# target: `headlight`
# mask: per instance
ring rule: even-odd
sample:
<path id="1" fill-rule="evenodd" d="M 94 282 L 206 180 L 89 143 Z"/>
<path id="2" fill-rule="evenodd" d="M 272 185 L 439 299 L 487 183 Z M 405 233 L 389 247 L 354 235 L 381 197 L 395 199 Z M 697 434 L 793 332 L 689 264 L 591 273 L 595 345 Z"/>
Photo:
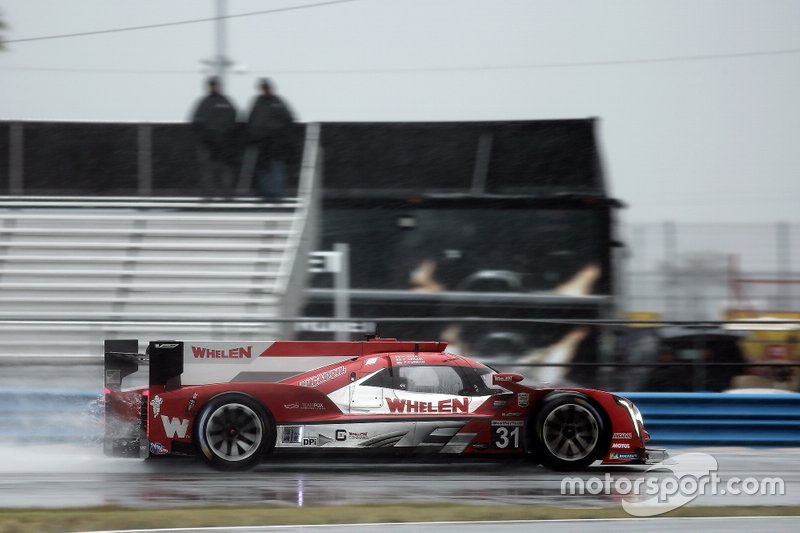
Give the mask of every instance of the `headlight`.
<path id="1" fill-rule="evenodd" d="M 644 425 L 641 413 L 635 404 L 625 398 L 614 396 L 615 401 L 627 410 L 629 414 L 638 438 L 642 440 L 642 432 Z"/>

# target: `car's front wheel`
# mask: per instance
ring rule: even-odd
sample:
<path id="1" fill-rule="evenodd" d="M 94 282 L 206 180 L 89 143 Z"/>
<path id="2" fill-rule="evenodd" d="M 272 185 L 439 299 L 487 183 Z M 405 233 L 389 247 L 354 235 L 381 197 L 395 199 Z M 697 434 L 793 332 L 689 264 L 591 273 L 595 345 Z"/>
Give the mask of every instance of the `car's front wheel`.
<path id="1" fill-rule="evenodd" d="M 608 436 L 603 418 L 598 411 L 584 396 L 577 393 L 560 393 L 545 399 L 533 422 L 531 439 L 533 447 L 532 452 L 546 466 L 559 470 L 574 470 L 583 468 L 600 458 L 607 445 Z"/>
<path id="2" fill-rule="evenodd" d="M 274 432 L 266 411 L 260 403 L 248 395 L 237 393 L 225 393 L 211 399 L 200 411 L 195 428 L 195 439 L 203 455 L 214 467 L 226 470 L 246 469 L 255 466 L 263 457 L 274 441 Z"/>

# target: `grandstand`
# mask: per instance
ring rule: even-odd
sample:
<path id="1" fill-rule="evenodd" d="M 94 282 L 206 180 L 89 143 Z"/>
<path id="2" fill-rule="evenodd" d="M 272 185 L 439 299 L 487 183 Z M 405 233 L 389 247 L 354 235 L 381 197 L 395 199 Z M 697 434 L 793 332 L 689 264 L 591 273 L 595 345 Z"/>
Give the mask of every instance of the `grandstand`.
<path id="1" fill-rule="evenodd" d="M 292 338 L 296 333 L 288 317 L 332 317 L 337 293 L 329 274 L 318 274 L 307 284 L 308 254 L 346 244 L 349 250 L 349 316 L 364 318 L 462 316 L 582 319 L 609 317 L 614 311 L 613 211 L 621 204 L 607 196 L 594 119 L 454 123 L 335 123 L 298 125 L 292 133 L 298 153 L 289 160 L 291 198 L 269 204 L 253 198 L 196 198 L 198 168 L 188 124 L 0 122 L 0 184 L 0 264 L 0 355 L 99 356 L 103 338 L 182 338 L 247 339 Z M 572 326 L 526 327 L 485 324 L 457 332 L 449 325 L 402 324 L 385 324 L 380 334 L 409 338 L 444 338 L 477 355 L 501 354 L 512 359 L 539 347 L 556 346 L 564 338 L 584 339 L 569 355 L 584 363 L 598 360 L 599 336 L 571 333 Z M 299 330 L 302 338 L 330 337 L 330 330 Z"/>
<path id="2" fill-rule="evenodd" d="M 283 336 L 282 325 L 270 319 L 296 315 L 305 276 L 305 257 L 313 244 L 312 210 L 317 169 L 318 126 L 307 128 L 304 162 L 296 197 L 269 203 L 254 198 L 212 199 L 185 197 L 7 197 L 0 199 L 0 356 L 89 356 L 101 354 L 104 338 L 171 338 L 262 339 Z"/>

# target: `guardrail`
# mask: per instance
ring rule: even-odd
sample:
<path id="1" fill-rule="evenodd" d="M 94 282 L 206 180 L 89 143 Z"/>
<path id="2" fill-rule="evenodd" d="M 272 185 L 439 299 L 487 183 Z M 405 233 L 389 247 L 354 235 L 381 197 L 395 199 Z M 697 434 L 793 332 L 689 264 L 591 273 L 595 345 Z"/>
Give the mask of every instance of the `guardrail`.
<path id="1" fill-rule="evenodd" d="M 800 394 L 785 393 L 752 394 L 748 393 L 620 393 L 635 403 L 642 412 L 646 427 L 654 445 L 669 446 L 719 445 L 724 446 L 800 446 Z"/>
<path id="2" fill-rule="evenodd" d="M 651 444 L 661 446 L 800 446 L 800 394 L 680 393 L 621 393 L 639 406 L 652 439 Z M 100 443 L 102 436 L 103 420 L 100 390 L 24 388 L 0 388 L 0 440 L 19 442 Z"/>

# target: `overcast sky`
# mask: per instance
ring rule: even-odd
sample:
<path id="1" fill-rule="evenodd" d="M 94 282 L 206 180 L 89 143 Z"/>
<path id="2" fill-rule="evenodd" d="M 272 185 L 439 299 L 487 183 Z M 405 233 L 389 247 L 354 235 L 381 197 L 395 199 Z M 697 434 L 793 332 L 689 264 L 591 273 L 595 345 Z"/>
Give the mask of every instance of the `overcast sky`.
<path id="1" fill-rule="evenodd" d="M 631 205 L 623 217 L 629 221 L 800 221 L 800 0 L 358 0 L 345 3 L 228 20 L 228 55 L 244 73 L 228 75 L 227 92 L 241 109 L 249 106 L 257 76 L 270 75 L 301 121 L 418 121 L 491 120 L 599 117 L 604 161 L 612 194 Z M 0 119 L 127 120 L 185 120 L 202 87 L 201 61 L 214 55 L 214 22 L 127 32 L 7 44 L 0 57 Z M 0 0 L 6 40 L 164 23 L 214 16 L 214 0 Z M 325 0 L 227 0 L 228 14 L 318 3 Z"/>

